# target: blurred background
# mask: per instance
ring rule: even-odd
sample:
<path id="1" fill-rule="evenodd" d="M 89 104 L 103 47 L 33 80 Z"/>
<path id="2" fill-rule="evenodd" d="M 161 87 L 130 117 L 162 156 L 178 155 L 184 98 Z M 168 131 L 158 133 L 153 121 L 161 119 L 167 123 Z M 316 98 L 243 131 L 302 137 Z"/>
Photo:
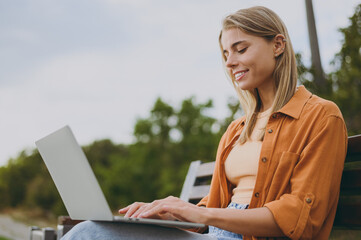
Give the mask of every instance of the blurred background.
<path id="1" fill-rule="evenodd" d="M 221 21 L 224 16 L 241 8 L 262 5 L 270 8 L 280 15 L 288 28 L 292 43 L 297 54 L 300 78 L 299 84 L 303 84 L 314 93 L 336 102 L 344 115 L 350 135 L 361 133 L 361 14 L 360 1 L 350 0 L 312 1 L 318 37 L 320 60 L 319 64 L 314 64 L 315 56 L 311 54 L 305 0 L 299 0 L 237 0 L 222 1 L 108 0 L 72 1 L 18 0 L 0 2 L 0 133 L 0 236 L 13 237 L 6 228 L 13 219 L 25 225 L 55 226 L 57 215 L 67 214 L 47 170 L 35 148 L 34 141 L 67 124 L 71 126 L 80 144 L 82 145 L 112 209 L 115 210 L 134 201 L 149 201 L 169 195 L 179 195 L 189 164 L 193 160 L 213 161 L 219 139 L 230 121 L 240 116 L 241 111 L 233 89 L 226 77 L 222 65 L 218 42 Z"/>

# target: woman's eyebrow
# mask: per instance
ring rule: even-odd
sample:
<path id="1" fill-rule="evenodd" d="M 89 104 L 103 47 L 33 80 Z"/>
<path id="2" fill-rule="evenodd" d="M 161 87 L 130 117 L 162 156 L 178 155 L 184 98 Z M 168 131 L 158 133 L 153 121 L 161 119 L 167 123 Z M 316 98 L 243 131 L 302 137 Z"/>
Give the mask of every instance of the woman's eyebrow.
<path id="1" fill-rule="evenodd" d="M 238 45 L 246 42 L 246 40 L 241 40 L 239 41 L 238 41 L 232 44 L 231 47 L 232 48 L 234 48 Z"/>

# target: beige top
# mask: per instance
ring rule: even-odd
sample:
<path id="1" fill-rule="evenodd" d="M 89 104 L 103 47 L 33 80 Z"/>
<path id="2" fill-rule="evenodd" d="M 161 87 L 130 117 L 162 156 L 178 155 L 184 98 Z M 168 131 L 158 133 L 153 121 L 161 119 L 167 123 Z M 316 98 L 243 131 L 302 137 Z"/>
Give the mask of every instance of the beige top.
<path id="1" fill-rule="evenodd" d="M 225 172 L 228 179 L 232 184 L 236 186 L 233 190 L 233 195 L 231 201 L 236 203 L 243 204 L 249 204 L 252 196 L 254 187 L 255 185 L 258 168 L 258 164 L 262 145 L 262 141 L 252 140 L 256 139 L 265 127 L 268 121 L 269 117 L 271 113 L 271 108 L 268 110 L 258 114 L 257 120 L 253 131 L 251 136 L 251 140 L 247 141 L 243 145 L 239 144 L 235 145 L 229 154 L 225 162 Z"/>

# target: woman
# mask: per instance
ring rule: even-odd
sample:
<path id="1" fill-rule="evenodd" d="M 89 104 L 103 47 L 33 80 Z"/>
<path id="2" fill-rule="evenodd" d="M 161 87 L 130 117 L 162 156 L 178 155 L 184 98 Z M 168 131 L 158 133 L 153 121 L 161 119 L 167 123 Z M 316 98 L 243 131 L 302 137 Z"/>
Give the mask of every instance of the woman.
<path id="1" fill-rule="evenodd" d="M 150 203 L 135 203 L 118 211 L 128 217 L 174 219 L 193 222 L 203 223 L 209 226 L 209 234 L 186 233 L 182 230 L 172 229 L 162 230 L 150 227 L 146 230 L 135 226 L 125 234 L 125 229 L 117 225 L 88 222 L 75 227 L 73 231 L 65 235 L 65 239 L 80 239 L 78 233 L 84 231 L 86 236 L 94 236 L 90 229 L 95 230 L 106 240 L 110 235 L 117 239 L 136 239 L 136 234 L 142 233 L 145 239 L 163 239 L 152 236 L 152 232 L 162 233 L 164 238 L 181 239 L 246 239 L 262 237 L 287 237 L 293 239 L 328 239 L 336 212 L 341 177 L 347 146 L 347 133 L 342 115 L 335 104 L 313 95 L 302 86 L 296 88 L 297 80 L 297 69 L 295 56 L 286 27 L 280 18 L 272 11 L 264 7 L 247 8 L 225 17 L 219 40 L 225 66 L 240 100 L 245 116 L 232 122 L 220 141 L 216 161 L 216 165 L 209 194 L 196 206 L 174 197 L 170 197 Z M 198 228 L 198 233 L 205 230 Z"/>

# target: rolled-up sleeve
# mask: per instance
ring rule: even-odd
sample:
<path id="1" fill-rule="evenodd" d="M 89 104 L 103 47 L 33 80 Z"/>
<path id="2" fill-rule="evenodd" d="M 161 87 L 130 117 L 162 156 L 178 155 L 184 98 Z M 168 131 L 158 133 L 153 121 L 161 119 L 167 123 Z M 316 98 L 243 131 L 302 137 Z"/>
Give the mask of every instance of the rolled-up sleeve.
<path id="1" fill-rule="evenodd" d="M 208 195 L 204 197 L 203 197 L 197 205 L 198 206 L 203 207 L 207 206 L 208 196 Z"/>
<path id="2" fill-rule="evenodd" d="M 272 213 L 276 222 L 286 236 L 292 239 L 313 239 L 324 224 L 326 218 L 335 214 L 338 200 L 341 179 L 347 148 L 347 133 L 343 119 L 338 116 L 331 115 L 324 118 L 316 127 L 314 132 L 309 138 L 308 143 L 300 154 L 297 162 L 290 179 L 290 192 L 282 195 L 279 199 L 264 204 Z"/>

